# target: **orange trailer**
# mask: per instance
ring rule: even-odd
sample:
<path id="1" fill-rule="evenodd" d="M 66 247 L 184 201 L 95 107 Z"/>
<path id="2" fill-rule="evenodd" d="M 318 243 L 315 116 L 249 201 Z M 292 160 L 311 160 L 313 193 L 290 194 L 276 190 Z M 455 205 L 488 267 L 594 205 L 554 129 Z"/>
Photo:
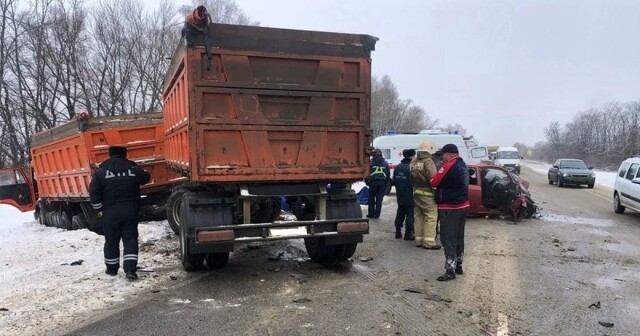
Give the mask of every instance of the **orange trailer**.
<path id="1" fill-rule="evenodd" d="M 17 169 L 1 171 L 0 176 L 7 176 L 6 182 L 0 182 L 0 202 L 18 207 L 21 211 L 36 210 L 36 216 L 42 224 L 70 229 L 89 228 L 93 229 L 101 227 L 89 203 L 89 185 L 92 174 L 101 162 L 108 158 L 108 148 L 112 145 L 121 145 L 127 147 L 129 159 L 135 161 L 152 175 L 152 181 L 142 187 L 143 201 L 142 212 L 147 218 L 165 217 L 164 207 L 170 183 L 180 183 L 180 176 L 165 165 L 164 152 L 164 131 L 162 113 L 151 113 L 147 114 L 91 118 L 84 114 L 67 123 L 32 136 L 31 141 L 31 169 L 27 171 Z"/>
<path id="2" fill-rule="evenodd" d="M 368 229 L 368 220 L 363 218 L 354 193 L 346 184 L 364 179 L 368 171 L 370 148 L 371 53 L 377 40 L 373 36 L 220 24 L 209 24 L 208 33 L 180 43 L 174 54 L 165 82 L 163 98 L 167 165 L 188 178 L 188 182 L 172 192 L 167 209 L 169 222 L 174 230 L 181 235 L 183 264 L 186 270 L 198 269 L 206 259 L 210 267 L 217 268 L 225 265 L 234 243 L 275 239 L 304 238 L 310 257 L 319 262 L 332 262 L 350 257 Z M 299 221 L 283 223 L 276 221 L 282 204 L 289 205 Z"/>

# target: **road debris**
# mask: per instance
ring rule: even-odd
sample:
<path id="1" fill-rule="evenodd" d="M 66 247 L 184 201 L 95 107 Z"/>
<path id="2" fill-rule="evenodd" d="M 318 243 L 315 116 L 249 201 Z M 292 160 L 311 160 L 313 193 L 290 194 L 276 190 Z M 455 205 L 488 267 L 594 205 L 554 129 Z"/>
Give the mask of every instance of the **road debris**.
<path id="1" fill-rule="evenodd" d="M 451 303 L 452 301 L 451 299 L 443 298 L 438 295 L 433 293 L 428 293 L 425 298 L 428 300 L 433 301 L 440 302 L 444 302 Z"/>
<path id="2" fill-rule="evenodd" d="M 70 262 L 70 266 L 72 266 L 83 265 L 81 264 L 85 261 L 81 259 L 78 260 L 71 263 Z"/>
<path id="3" fill-rule="evenodd" d="M 595 302 L 597 303 L 593 303 L 587 308 L 591 308 L 594 307 L 599 309 L 600 307 L 601 309 L 601 302 L 599 301 Z"/>
<path id="4" fill-rule="evenodd" d="M 424 291 L 422 289 L 414 287 L 409 288 L 405 289 L 404 290 L 404 291 L 412 293 L 424 294 Z"/>
<path id="5" fill-rule="evenodd" d="M 367 262 L 373 260 L 373 257 L 359 257 L 358 260 L 362 262 Z"/>
<path id="6" fill-rule="evenodd" d="M 293 299 L 292 302 L 297 303 L 307 303 L 312 301 L 312 300 L 305 297 L 301 297 L 303 298 Z"/>
<path id="7" fill-rule="evenodd" d="M 598 325 L 599 323 L 600 325 L 605 327 L 610 328 L 614 326 L 614 323 L 608 322 L 606 322 L 598 321 Z"/>

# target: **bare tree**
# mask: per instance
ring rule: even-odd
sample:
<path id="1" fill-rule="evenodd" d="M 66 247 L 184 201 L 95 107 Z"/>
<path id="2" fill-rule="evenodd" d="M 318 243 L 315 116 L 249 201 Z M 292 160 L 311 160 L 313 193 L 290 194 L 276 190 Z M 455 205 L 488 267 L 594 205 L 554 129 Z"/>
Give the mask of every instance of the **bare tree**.
<path id="1" fill-rule="evenodd" d="M 403 100 L 399 98 L 399 94 L 396 85 L 391 81 L 390 76 L 386 75 L 379 79 L 373 76 L 372 81 L 371 115 L 373 135 L 378 136 L 384 134 L 387 130 L 392 130 L 403 133 L 416 133 L 426 128 L 431 128 L 437 124 L 437 120 L 432 119 L 421 106 L 415 105 L 411 99 Z"/>

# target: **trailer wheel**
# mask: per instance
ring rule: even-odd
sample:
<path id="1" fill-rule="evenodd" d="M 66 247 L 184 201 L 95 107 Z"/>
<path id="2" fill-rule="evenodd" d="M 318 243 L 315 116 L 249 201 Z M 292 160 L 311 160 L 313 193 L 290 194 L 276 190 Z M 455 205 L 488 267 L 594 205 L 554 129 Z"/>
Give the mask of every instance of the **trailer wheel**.
<path id="1" fill-rule="evenodd" d="M 79 215 L 74 215 L 71 220 L 71 229 L 74 230 L 79 230 L 83 229 L 88 228 L 88 223 L 85 218 L 83 214 L 77 214 Z"/>
<path id="2" fill-rule="evenodd" d="M 181 256 L 181 260 L 183 267 L 184 271 L 191 272 L 196 271 L 202 269 L 204 262 L 205 258 L 205 254 L 191 254 L 189 247 L 187 233 L 181 226 L 178 234 L 180 234 Z"/>
<path id="3" fill-rule="evenodd" d="M 349 243 L 334 245 L 327 245 L 324 237 L 318 238 L 305 238 L 305 246 L 311 260 L 324 265 L 331 265 L 343 260 L 346 260 L 354 255 L 358 243 Z M 353 190 L 346 189 L 344 190 L 335 190 L 330 193 L 333 195 L 348 196 L 344 198 L 329 199 L 327 202 L 327 219 L 341 219 L 362 218 L 362 211 Z"/>
<path id="4" fill-rule="evenodd" d="M 332 265 L 338 261 L 336 250 L 336 245 L 326 245 L 326 241 L 324 237 L 317 238 L 304 238 L 305 246 L 310 259 L 315 262 L 319 263 L 323 265 Z"/>
<path id="5" fill-rule="evenodd" d="M 189 190 L 185 188 L 176 188 L 167 199 L 166 214 L 167 219 L 170 226 L 173 231 L 176 235 L 180 235 L 182 203 L 183 197 L 185 193 L 189 192 Z"/>
<path id="6" fill-rule="evenodd" d="M 218 252 L 216 253 L 210 253 L 206 255 L 206 261 L 209 268 L 210 269 L 221 269 L 225 267 L 228 263 L 229 259 L 229 252 Z"/>

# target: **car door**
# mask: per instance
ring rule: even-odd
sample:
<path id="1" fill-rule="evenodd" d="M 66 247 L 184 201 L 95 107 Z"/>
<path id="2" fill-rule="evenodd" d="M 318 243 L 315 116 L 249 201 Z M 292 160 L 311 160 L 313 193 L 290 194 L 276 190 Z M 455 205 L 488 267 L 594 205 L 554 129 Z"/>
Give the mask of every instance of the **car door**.
<path id="1" fill-rule="evenodd" d="M 482 199 L 482 190 L 479 175 L 478 168 L 474 166 L 468 168 L 469 172 L 469 178 L 468 195 L 470 206 L 469 213 L 476 214 L 484 212 L 483 208 Z"/>
<path id="2" fill-rule="evenodd" d="M 632 181 L 638 174 L 639 163 L 632 163 L 626 173 L 624 178 L 621 182 L 620 195 L 620 200 L 623 205 L 632 208 L 636 209 L 640 209 L 640 195 L 636 192 L 633 191 L 638 189 L 638 185 L 633 184 Z"/>
<path id="3" fill-rule="evenodd" d="M 35 194 L 31 183 L 28 182 L 27 176 L 21 169 L 16 168 L 12 169 L 0 170 L 0 204 L 6 204 L 11 205 L 17 208 L 21 211 L 27 211 L 35 209 Z"/>

